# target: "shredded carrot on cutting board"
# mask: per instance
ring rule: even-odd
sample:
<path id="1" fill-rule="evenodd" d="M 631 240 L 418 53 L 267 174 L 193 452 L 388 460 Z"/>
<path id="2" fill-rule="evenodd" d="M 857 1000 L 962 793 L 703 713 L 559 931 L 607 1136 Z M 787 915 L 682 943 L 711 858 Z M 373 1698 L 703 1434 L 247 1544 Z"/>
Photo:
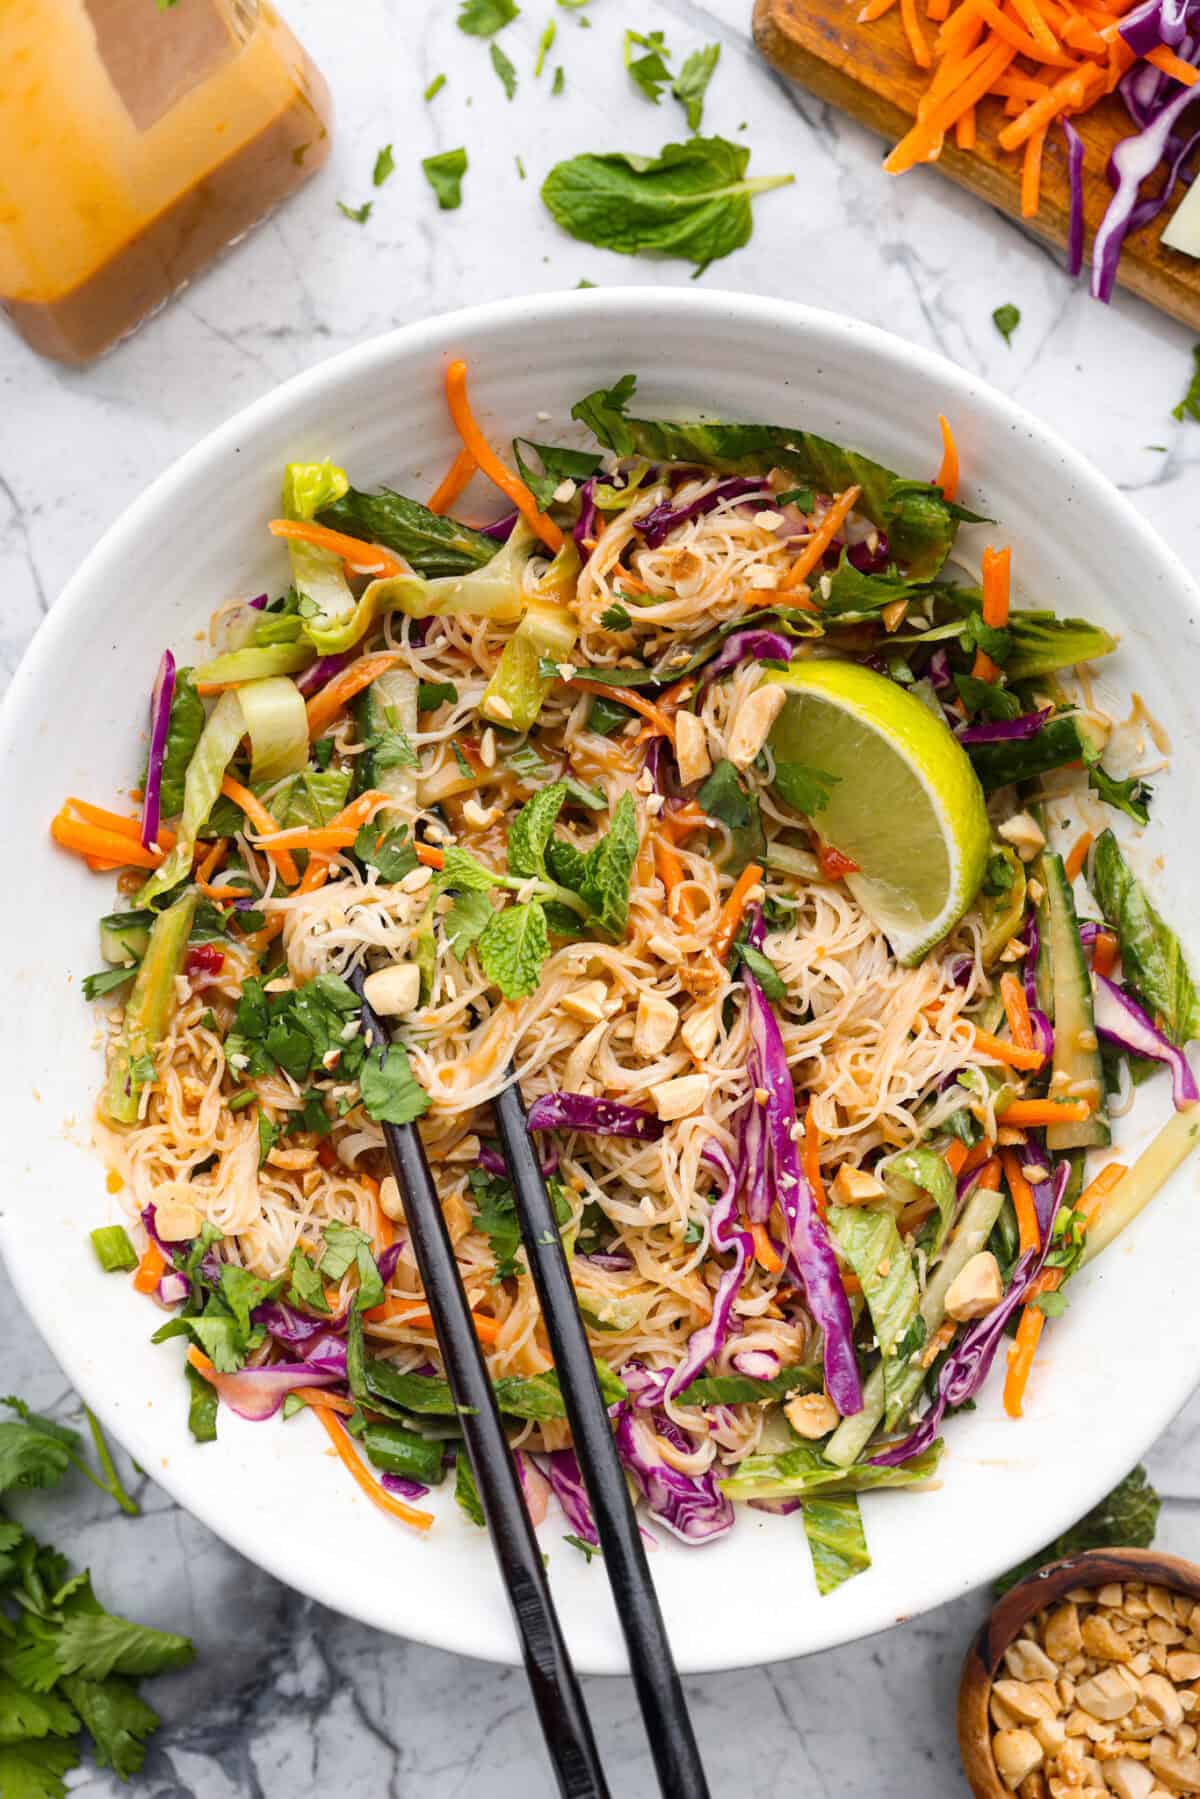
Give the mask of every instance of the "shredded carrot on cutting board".
<path id="1" fill-rule="evenodd" d="M 925 17 L 939 28 L 931 46 L 913 0 L 899 0 L 903 33 L 912 61 L 926 78 L 914 124 L 886 158 L 884 168 L 897 175 L 920 163 L 938 160 L 950 131 L 959 150 L 975 148 L 978 135 L 1019 157 L 1021 216 L 1033 218 L 1040 210 L 1043 156 L 1049 130 L 1058 120 L 1084 112 L 1115 89 L 1122 76 L 1138 59 L 1119 35 L 1119 22 L 1130 9 L 1130 0 L 926 0 Z M 1185 87 L 1200 81 L 1200 71 L 1163 43 L 1145 53 L 1144 61 Z M 867 25 L 890 11 L 895 0 L 869 0 L 856 17 Z"/>

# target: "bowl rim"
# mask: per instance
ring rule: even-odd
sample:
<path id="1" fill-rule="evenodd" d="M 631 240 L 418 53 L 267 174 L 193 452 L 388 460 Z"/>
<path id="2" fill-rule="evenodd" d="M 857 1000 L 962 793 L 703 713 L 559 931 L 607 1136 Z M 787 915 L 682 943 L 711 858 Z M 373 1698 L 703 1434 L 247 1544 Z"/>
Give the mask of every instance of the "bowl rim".
<path id="1" fill-rule="evenodd" d="M 1200 590 L 1181 560 L 1114 484 L 1067 440 L 997 388 L 941 355 L 871 324 L 791 300 L 719 290 L 688 290 L 672 287 L 615 287 L 530 294 L 494 301 L 407 324 L 349 347 L 276 385 L 204 436 L 158 475 L 111 524 L 81 562 L 35 633 L 0 705 L 0 764 L 11 746 L 28 699 L 40 688 L 87 597 L 139 539 L 144 521 L 187 492 L 194 471 L 259 433 L 300 400 L 312 410 L 349 378 L 386 370 L 398 350 L 443 358 L 456 337 L 516 326 L 547 330 L 589 314 L 615 324 L 654 313 L 679 320 L 743 321 L 749 331 L 770 327 L 856 346 L 941 388 L 964 405 L 1032 438 L 1059 461 L 1066 479 L 1119 522 L 1121 531 L 1172 588 L 1200 602 Z M 71 1383 L 118 1441 L 125 1441 L 131 1421 L 85 1362 L 64 1316 L 38 1306 L 19 1259 L 5 1258 L 18 1296 Z M 295 1569 L 207 1493 L 193 1494 L 189 1478 L 172 1467 L 154 1475 L 174 1500 L 239 1552 L 289 1585 L 297 1585 Z M 960 1571 L 929 1580 L 918 1602 L 902 1616 L 891 1613 L 877 1625 L 833 1624 L 821 1648 L 863 1639 L 972 1590 L 998 1570 L 985 1560 L 965 1580 Z M 460 1654 L 518 1666 L 519 1653 L 514 1636 L 507 1653 L 481 1648 L 451 1606 L 438 1615 L 394 1627 L 397 1633 Z M 1189 1371 L 1187 1390 L 1162 1385 L 1157 1404 L 1141 1411 L 1137 1439 L 1094 1461 L 1115 1480 L 1158 1436 L 1200 1378 L 1200 1365 Z M 721 1651 L 718 1638 L 710 1647 L 682 1648 L 678 1663 L 685 1674 L 714 1672 L 758 1663 L 743 1652 Z M 1075 1520 L 1077 1503 L 1072 1499 L 1069 1514 L 1050 1510 L 1030 1524 L 1024 1554 Z M 339 1601 L 335 1591 L 312 1578 L 300 1590 L 382 1629 L 387 1624 Z M 610 1660 L 576 1658 L 583 1672 L 625 1673 L 624 1656 Z M 7 1240 L 6 1220 L 0 1214 L 0 1248 Z"/>
<path id="2" fill-rule="evenodd" d="M 1010 1793 L 994 1767 L 988 1706 L 992 1685 L 1003 1656 L 1023 1626 L 1038 1612 L 1072 1588 L 1083 1586 L 1095 1590 L 1108 1583 L 1136 1579 L 1182 1593 L 1200 1602 L 1200 1564 L 1151 1548 L 1091 1548 L 1042 1566 L 1001 1595 L 973 1637 L 965 1657 L 960 1678 L 956 1717 L 957 1735 L 964 1773 L 977 1799 L 1010 1799 Z"/>

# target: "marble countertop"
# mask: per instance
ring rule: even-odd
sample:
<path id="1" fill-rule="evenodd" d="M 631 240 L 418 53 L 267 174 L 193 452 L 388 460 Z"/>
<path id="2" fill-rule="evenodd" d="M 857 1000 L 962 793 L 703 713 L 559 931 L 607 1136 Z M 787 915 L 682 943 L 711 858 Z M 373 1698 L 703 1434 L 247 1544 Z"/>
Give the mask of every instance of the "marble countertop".
<path id="1" fill-rule="evenodd" d="M 1200 429 L 1170 417 L 1191 373 L 1190 335 L 1136 301 L 1095 306 L 1043 248 L 930 172 L 892 182 L 879 171 L 880 146 L 859 129 L 776 78 L 757 60 L 748 37 L 751 0 L 644 0 L 634 11 L 600 0 L 578 12 L 531 0 L 502 39 L 521 83 L 509 104 L 479 42 L 457 32 L 454 0 L 357 0 L 351 12 L 312 0 L 288 0 L 285 11 L 331 82 L 339 115 L 332 163 L 302 195 L 112 356 L 84 374 L 59 370 L 0 333 L 0 679 L 9 677 L 40 619 L 102 531 L 163 467 L 215 425 L 286 377 L 375 332 L 475 301 L 578 284 L 687 282 L 688 266 L 621 259 L 561 236 L 539 203 L 538 184 L 553 160 L 580 150 L 654 150 L 683 132 L 675 102 L 652 109 L 628 83 L 620 62 L 624 25 L 663 30 L 676 58 L 715 40 L 723 46 L 704 125 L 752 146 L 751 173 L 796 172 L 796 185 L 758 201 L 752 243 L 702 277 L 708 285 L 793 297 L 872 320 L 989 378 L 1075 442 L 1122 488 L 1187 562 L 1200 567 Z M 256 1571 L 143 1479 L 143 1519 L 131 1522 L 78 1485 L 24 1507 L 40 1529 L 92 1568 L 109 1605 L 196 1637 L 195 1668 L 156 1687 L 165 1725 L 130 1799 L 311 1799 L 327 1794 L 526 1799 L 553 1791 L 521 1676 L 382 1636 L 319 1608 Z M 979 1595 L 861 1644 L 801 1662 L 687 1683 L 715 1792 L 947 1799 L 964 1791 L 952 1732 L 957 1667 L 984 1600 Z M 1148 1458 L 1165 1502 L 1160 1542 L 1171 1551 L 1200 1555 L 1200 1400 L 1193 1401 Z M 75 1401 L 0 1277 L 0 1384 L 65 1417 Z M 655 1790 L 629 1683 L 589 1682 L 591 1702 L 620 1799 L 643 1799 Z M 438 213 L 418 167 L 421 157 L 462 143 L 472 159 L 460 212 Z M 567 87 L 557 99 L 531 75 L 538 39 L 552 15 Z M 379 192 L 370 187 L 375 151 L 392 141 L 397 172 Z M 1021 323 L 1008 347 L 990 317 L 1004 301 L 1020 307 Z M 73 1790 L 106 1799 L 122 1789 L 104 1775 L 81 1773 Z M 340 216 L 336 199 L 375 206 L 363 227 Z M 442 70 L 449 82 L 428 107 L 422 90 Z"/>

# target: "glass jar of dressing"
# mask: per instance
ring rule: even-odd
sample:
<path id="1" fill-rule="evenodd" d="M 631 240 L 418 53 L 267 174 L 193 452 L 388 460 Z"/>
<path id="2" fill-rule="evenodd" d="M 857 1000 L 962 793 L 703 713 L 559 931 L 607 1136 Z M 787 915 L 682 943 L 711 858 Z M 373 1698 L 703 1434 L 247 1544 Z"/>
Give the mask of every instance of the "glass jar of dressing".
<path id="1" fill-rule="evenodd" d="M 66 363 L 85 364 L 113 345 L 320 168 L 329 151 L 331 108 L 326 84 L 266 0 L 0 0 L 0 306 L 35 350 Z"/>

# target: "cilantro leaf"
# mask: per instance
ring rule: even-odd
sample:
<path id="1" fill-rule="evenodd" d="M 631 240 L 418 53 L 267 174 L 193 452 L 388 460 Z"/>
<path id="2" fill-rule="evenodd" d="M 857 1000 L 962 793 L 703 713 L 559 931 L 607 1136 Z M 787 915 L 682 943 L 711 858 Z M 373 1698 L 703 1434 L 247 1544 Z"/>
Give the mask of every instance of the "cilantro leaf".
<path id="1" fill-rule="evenodd" d="M 520 10 L 514 0 L 463 0 L 457 19 L 458 28 L 465 34 L 484 37 L 492 35 L 517 17 Z"/>
<path id="2" fill-rule="evenodd" d="M 447 944 L 452 954 L 461 961 L 480 936 L 493 915 L 493 909 L 487 895 L 477 892 L 459 894 L 445 917 L 444 926 Z"/>
<path id="3" fill-rule="evenodd" d="M 757 797 L 750 792 L 730 762 L 719 761 L 698 792 L 697 802 L 707 815 L 726 825 L 730 835 L 729 849 L 721 864 L 728 872 L 736 874 L 750 862 L 761 860 L 767 848 Z"/>
<path id="4" fill-rule="evenodd" d="M 820 769 L 794 762 L 777 762 L 773 784 L 780 797 L 796 811 L 811 815 L 822 810 L 829 804 L 833 788 L 841 778 Z"/>
<path id="5" fill-rule="evenodd" d="M 697 133 L 701 125 L 705 94 L 720 57 L 721 47 L 719 43 L 714 43 L 692 53 L 687 57 L 671 90 L 674 97 L 684 106 L 689 130 Z"/>
<path id="6" fill-rule="evenodd" d="M 252 1326 L 250 1315 L 254 1308 L 275 1294 L 278 1283 L 256 1276 L 239 1264 L 222 1264 L 220 1278 L 220 1292 L 244 1336 L 249 1336 Z"/>
<path id="7" fill-rule="evenodd" d="M 65 1617 L 55 1643 L 56 1660 L 63 1675 L 78 1674 L 100 1682 L 113 1673 L 139 1677 L 159 1674 L 188 1665 L 194 1657 L 193 1645 L 188 1638 L 150 1628 L 102 1611 L 74 1613 Z"/>
<path id="8" fill-rule="evenodd" d="M 357 833 L 354 846 L 354 854 L 365 866 L 376 868 L 384 885 L 395 885 L 419 865 L 415 847 L 409 839 L 407 826 L 400 826 L 380 836 L 378 826 L 369 823 L 363 825 Z"/>
<path id="9" fill-rule="evenodd" d="M 1015 305 L 1007 303 L 996 308 L 991 315 L 993 323 L 1010 348 L 1012 336 L 1021 321 L 1021 313 Z"/>
<path id="10" fill-rule="evenodd" d="M 670 54 L 666 50 L 663 32 L 657 30 L 645 35 L 627 27 L 624 38 L 624 62 L 626 70 L 646 98 L 656 105 L 661 101 L 661 88 L 672 78 L 665 57 Z M 640 56 L 634 54 L 640 49 L 646 53 Z"/>
<path id="11" fill-rule="evenodd" d="M 456 1484 L 455 1489 L 455 1500 L 470 1522 L 481 1528 L 486 1528 L 486 1521 L 466 1449 L 460 1446 L 456 1452 L 455 1465 Z"/>
<path id="12" fill-rule="evenodd" d="M 598 472 L 602 464 L 602 457 L 595 453 L 542 444 L 531 440 L 515 438 L 513 442 L 514 455 L 522 478 L 534 494 L 543 512 L 553 503 L 558 488 L 566 480 L 582 482 Z M 522 454 L 522 445 L 536 453 L 542 465 L 541 474 L 531 468 Z"/>
<path id="13" fill-rule="evenodd" d="M 20 1402 L 10 1399 L 1 1402 L 19 1410 L 19 1417 L 0 1422 L 0 1493 L 15 1487 L 47 1487 L 57 1484 L 71 1463 L 79 1440 L 76 1434 L 30 1411 Z"/>
<path id="14" fill-rule="evenodd" d="M 423 158 L 421 167 L 436 197 L 440 210 L 456 210 L 462 205 L 462 180 L 468 168 L 468 157 L 465 147 L 459 147 Z"/>
<path id="15" fill-rule="evenodd" d="M 431 1103 L 428 1095 L 413 1075 L 406 1048 L 401 1043 L 391 1043 L 382 1056 L 377 1050 L 371 1051 L 359 1075 L 363 1106 L 369 1116 L 377 1122 L 388 1122 L 398 1125 L 409 1123 L 423 1115 Z"/>
<path id="16" fill-rule="evenodd" d="M 515 68 L 498 44 L 494 43 L 490 46 L 490 58 L 493 67 L 504 88 L 507 97 L 511 102 L 516 91 L 517 79 Z"/>
<path id="17" fill-rule="evenodd" d="M 366 1311 L 381 1303 L 385 1294 L 383 1282 L 373 1255 L 371 1240 L 366 1233 L 356 1228 L 332 1221 L 323 1228 L 324 1250 L 320 1264 L 321 1273 L 333 1281 L 341 1280 L 351 1266 L 355 1266 L 358 1274 L 358 1289 L 353 1304 L 354 1312 Z"/>
<path id="18" fill-rule="evenodd" d="M 388 143 L 378 151 L 374 165 L 372 178 L 374 187 L 380 187 L 394 173 L 395 165 L 392 143 Z"/>
<path id="19" fill-rule="evenodd" d="M 499 988 L 506 999 L 524 998 L 536 991 L 542 967 L 550 952 L 549 937 L 544 909 L 540 903 L 532 901 L 515 904 L 493 915 L 479 937 L 477 946 L 484 972 Z"/>
<path id="20" fill-rule="evenodd" d="M 7 1799 L 66 1799 L 67 1789 L 61 1777 L 78 1765 L 79 1755 L 74 1743 L 46 1738 L 21 1741 L 9 1744 L 0 1743 L 0 1793 Z"/>
<path id="21" fill-rule="evenodd" d="M 316 1265 L 304 1251 L 297 1247 L 290 1258 L 289 1267 L 290 1282 L 286 1297 L 287 1304 L 323 1315 L 329 1315 L 330 1309 L 325 1297 L 323 1283 Z"/>
<path id="22" fill-rule="evenodd" d="M 1186 393 L 1177 406 L 1172 409 L 1172 416 L 1179 422 L 1189 419 L 1195 422 L 1200 422 L 1200 343 L 1193 346 L 1194 369 Z"/>
<path id="23" fill-rule="evenodd" d="M 482 1168 L 473 1168 L 468 1175 L 468 1182 L 476 1208 L 476 1224 L 480 1232 L 487 1236 L 495 1267 L 493 1281 L 498 1282 L 516 1275 L 519 1271 L 518 1256 L 521 1249 L 521 1235 L 512 1186 L 505 1177 L 492 1175 Z"/>
<path id="24" fill-rule="evenodd" d="M 62 1689 L 92 1738 L 97 1766 L 110 1767 L 123 1781 L 141 1770 L 145 1756 L 145 1741 L 161 1723 L 158 1714 L 141 1698 L 136 1689 L 127 1679 L 117 1675 L 98 1681 L 72 1674 L 63 1680 Z"/>
<path id="25" fill-rule="evenodd" d="M 600 625 L 608 631 L 617 632 L 628 630 L 632 625 L 631 615 L 625 607 L 618 603 L 612 603 L 600 615 Z"/>
<path id="26" fill-rule="evenodd" d="M 523 878 L 547 879 L 546 849 L 565 800 L 567 791 L 564 783 L 556 782 L 539 790 L 519 811 L 508 830 L 508 872 Z"/>
<path id="27" fill-rule="evenodd" d="M 85 976 L 81 984 L 84 1001 L 91 1002 L 112 992 L 125 985 L 137 973 L 137 964 L 131 963 L 127 966 L 110 968 Z"/>
<path id="28" fill-rule="evenodd" d="M 638 853 L 638 833 L 635 803 L 631 794 L 626 791 L 611 814 L 609 830 L 587 854 L 578 890 L 588 907 L 598 928 L 615 941 L 623 938 L 627 927 L 631 880 Z"/>
<path id="29" fill-rule="evenodd" d="M 1088 766 L 1088 786 L 1107 804 L 1123 812 L 1137 823 L 1144 825 L 1149 822 L 1149 805 L 1153 791 L 1151 786 L 1135 777 L 1119 780 L 1106 772 L 1096 760 Z"/>
<path id="30" fill-rule="evenodd" d="M 26 1738 L 40 1738 L 49 1735 L 65 1736 L 73 1734 L 79 1729 L 79 1721 L 69 1704 L 53 1693 L 38 1694 L 21 1687 L 6 1674 L 0 1671 L 0 1744 Z"/>

